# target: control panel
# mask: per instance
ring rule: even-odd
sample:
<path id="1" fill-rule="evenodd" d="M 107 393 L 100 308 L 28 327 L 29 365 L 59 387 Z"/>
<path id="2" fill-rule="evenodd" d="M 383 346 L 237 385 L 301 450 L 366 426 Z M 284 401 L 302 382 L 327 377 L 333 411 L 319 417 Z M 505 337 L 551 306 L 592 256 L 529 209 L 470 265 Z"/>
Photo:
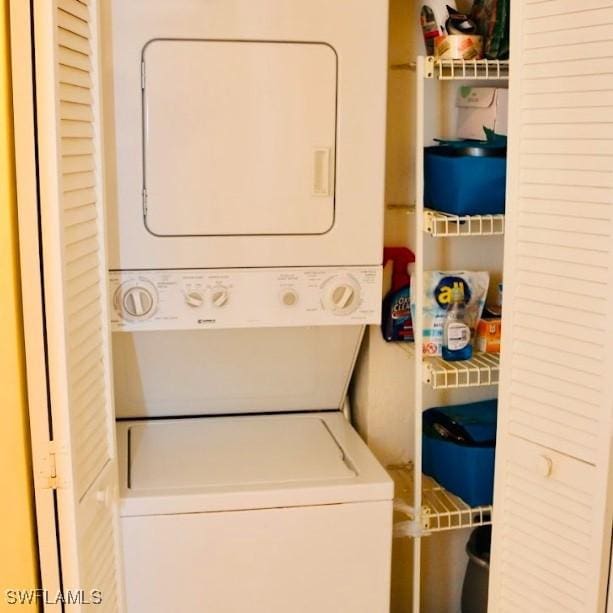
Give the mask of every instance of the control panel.
<path id="1" fill-rule="evenodd" d="M 111 299 L 111 324 L 114 331 L 190 329 L 325 325 L 354 325 L 380 323 L 382 271 L 381 266 L 366 267 L 237 269 L 116 271 L 109 272 Z"/>

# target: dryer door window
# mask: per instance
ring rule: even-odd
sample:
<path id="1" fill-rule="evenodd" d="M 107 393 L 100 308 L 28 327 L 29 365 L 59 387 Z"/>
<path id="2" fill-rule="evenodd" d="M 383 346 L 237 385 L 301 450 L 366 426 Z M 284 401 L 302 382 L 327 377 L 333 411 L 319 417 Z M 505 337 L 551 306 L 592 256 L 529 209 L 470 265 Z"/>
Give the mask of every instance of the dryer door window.
<path id="1" fill-rule="evenodd" d="M 295 235 L 323 234 L 334 224 L 334 179 L 336 135 L 337 55 L 329 45 L 318 43 L 302 43 L 155 39 L 143 49 L 143 166 L 144 221 L 149 232 L 162 236 Z"/>

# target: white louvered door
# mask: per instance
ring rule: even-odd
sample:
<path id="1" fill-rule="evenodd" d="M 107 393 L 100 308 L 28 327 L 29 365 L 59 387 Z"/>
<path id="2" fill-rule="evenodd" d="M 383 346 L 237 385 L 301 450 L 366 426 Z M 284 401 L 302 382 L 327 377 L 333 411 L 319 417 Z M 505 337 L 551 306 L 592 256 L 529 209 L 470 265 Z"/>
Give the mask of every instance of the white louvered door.
<path id="1" fill-rule="evenodd" d="M 123 610 L 117 506 L 117 475 L 108 327 L 102 174 L 101 130 L 98 79 L 97 3 L 93 0 L 35 0 L 33 6 L 36 79 L 36 106 L 40 193 L 39 200 L 41 231 L 49 401 L 56 461 L 58 536 L 64 598 L 80 601 L 66 606 L 67 611 L 76 612 L 93 608 L 83 602 L 101 600 L 95 611 L 115 613 Z"/>
<path id="2" fill-rule="evenodd" d="M 504 317 L 494 509 L 494 523 L 489 610 L 494 613 L 517 612 L 593 613 L 605 611 L 611 532 L 611 456 L 613 397 L 613 33 L 613 0 L 512 0 L 512 35 L 509 163 L 504 282 Z"/>

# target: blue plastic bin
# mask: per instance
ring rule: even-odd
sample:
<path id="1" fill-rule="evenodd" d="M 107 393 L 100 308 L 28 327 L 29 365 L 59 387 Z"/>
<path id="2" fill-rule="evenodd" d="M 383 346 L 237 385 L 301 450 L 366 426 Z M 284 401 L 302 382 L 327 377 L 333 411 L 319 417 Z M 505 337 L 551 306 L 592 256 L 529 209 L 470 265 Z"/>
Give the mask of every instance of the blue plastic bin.
<path id="1" fill-rule="evenodd" d="M 424 160 L 424 203 L 426 207 L 456 215 L 470 215 L 499 214 L 505 211 L 506 156 L 484 156 L 464 155 L 460 147 L 438 146 L 425 147 Z"/>
<path id="2" fill-rule="evenodd" d="M 492 505 L 493 493 L 497 403 L 495 399 L 474 403 L 434 408 L 424 412 L 423 419 L 424 423 L 422 468 L 424 473 L 434 478 L 437 482 L 472 506 Z M 437 412 L 443 414 L 462 426 L 477 444 L 486 446 L 474 446 L 443 438 L 432 427 Z"/>

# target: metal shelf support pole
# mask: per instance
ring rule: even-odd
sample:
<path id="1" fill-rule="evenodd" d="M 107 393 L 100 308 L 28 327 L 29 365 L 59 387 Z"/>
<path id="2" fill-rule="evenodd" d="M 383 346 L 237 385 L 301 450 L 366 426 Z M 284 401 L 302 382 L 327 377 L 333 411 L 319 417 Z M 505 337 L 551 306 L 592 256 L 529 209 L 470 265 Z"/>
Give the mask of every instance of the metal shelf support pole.
<path id="1" fill-rule="evenodd" d="M 423 269 L 424 255 L 423 154 L 424 141 L 425 69 L 424 59 L 420 57 L 417 62 L 416 71 L 416 89 L 415 112 L 417 118 L 416 127 L 415 183 L 416 187 L 415 236 L 414 244 L 416 264 L 413 272 L 411 292 L 415 291 L 415 321 L 413 322 L 415 347 L 414 372 L 414 415 L 415 419 L 414 430 L 414 507 L 419 516 L 414 519 L 421 522 L 422 492 L 422 429 L 421 425 L 423 396 L 422 379 L 423 361 L 422 357 L 423 335 Z M 420 613 L 421 561 L 421 537 L 416 535 L 413 539 L 413 568 L 412 613 Z"/>

